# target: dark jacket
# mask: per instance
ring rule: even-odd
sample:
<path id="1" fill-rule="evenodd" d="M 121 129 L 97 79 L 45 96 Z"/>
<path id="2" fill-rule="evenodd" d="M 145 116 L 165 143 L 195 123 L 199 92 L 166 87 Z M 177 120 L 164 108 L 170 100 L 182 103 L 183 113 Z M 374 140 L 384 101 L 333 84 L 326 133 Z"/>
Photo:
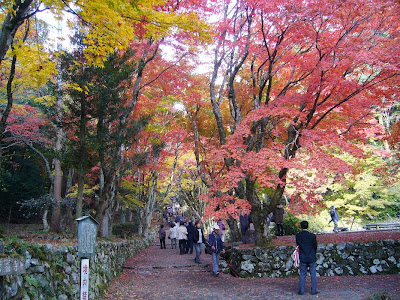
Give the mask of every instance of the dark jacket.
<path id="1" fill-rule="evenodd" d="M 223 248 L 224 250 L 224 245 L 222 241 L 220 236 L 218 234 L 214 234 L 213 232 L 209 234 L 208 240 L 208 244 L 215 247 L 215 250 L 212 252 L 219 253 L 220 253 Z"/>
<path id="2" fill-rule="evenodd" d="M 277 224 L 283 224 L 283 222 L 284 208 L 282 207 L 276 207 L 273 214 L 274 218 L 274 222 Z"/>
<path id="3" fill-rule="evenodd" d="M 299 245 L 299 252 L 300 262 L 305 263 L 311 263 L 316 261 L 316 256 L 317 244 L 316 235 L 307 231 L 308 230 L 303 230 L 303 231 L 297 234 L 296 237 L 296 244 Z"/>
<path id="4" fill-rule="evenodd" d="M 197 230 L 197 229 L 194 225 L 193 226 L 190 222 L 187 227 L 188 235 L 187 234 L 188 241 L 193 241 L 193 239 L 194 235 Z"/>
<path id="5" fill-rule="evenodd" d="M 196 229 L 196 230 L 193 235 L 193 242 L 196 243 L 199 241 L 199 232 L 197 228 Z M 201 228 L 202 239 L 203 243 L 206 243 L 206 241 L 203 230 Z"/>
<path id="6" fill-rule="evenodd" d="M 240 227 L 242 231 L 243 232 L 247 231 L 248 227 L 249 228 L 251 220 L 250 221 L 250 216 L 247 214 L 243 215 L 240 215 Z"/>
<path id="7" fill-rule="evenodd" d="M 162 229 L 159 229 L 159 239 L 165 239 L 166 237 L 166 232 L 164 228 L 160 228 Z"/>

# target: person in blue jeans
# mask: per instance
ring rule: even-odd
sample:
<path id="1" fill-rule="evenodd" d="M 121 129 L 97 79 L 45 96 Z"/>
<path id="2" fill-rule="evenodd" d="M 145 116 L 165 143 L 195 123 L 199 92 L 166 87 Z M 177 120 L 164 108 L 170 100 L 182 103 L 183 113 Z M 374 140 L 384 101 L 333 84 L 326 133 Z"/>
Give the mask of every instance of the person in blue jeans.
<path id="1" fill-rule="evenodd" d="M 296 243 L 299 247 L 300 269 L 299 291 L 298 292 L 299 295 L 303 295 L 305 292 L 305 286 L 307 271 L 309 270 L 311 277 L 311 294 L 314 295 L 318 294 L 317 289 L 316 266 L 316 256 L 317 244 L 316 235 L 308 231 L 308 222 L 303 220 L 300 224 L 302 231 L 296 235 Z"/>
<path id="2" fill-rule="evenodd" d="M 220 252 L 225 253 L 224 245 L 219 234 L 219 227 L 216 223 L 213 227 L 213 232 L 209 234 L 208 241 L 209 245 L 211 246 L 212 254 L 212 272 L 214 276 L 219 276 L 219 264 Z"/>
<path id="3" fill-rule="evenodd" d="M 196 254 L 195 258 L 195 262 L 199 264 L 201 264 L 200 256 L 202 251 L 202 245 L 205 241 L 203 230 L 202 230 L 200 221 L 197 221 L 195 224 L 196 229 L 194 233 L 193 234 L 193 245 L 195 249 Z"/>

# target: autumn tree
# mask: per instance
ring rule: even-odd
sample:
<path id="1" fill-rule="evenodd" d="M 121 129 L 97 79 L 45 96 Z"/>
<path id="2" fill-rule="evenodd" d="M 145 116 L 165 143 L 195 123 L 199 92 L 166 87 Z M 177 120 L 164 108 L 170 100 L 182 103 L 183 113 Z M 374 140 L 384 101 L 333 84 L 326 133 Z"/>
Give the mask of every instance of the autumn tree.
<path id="1" fill-rule="evenodd" d="M 44 49 L 43 43 L 46 38 L 46 27 L 43 22 L 35 20 L 35 22 L 27 23 L 20 27 L 21 31 L 17 32 L 13 40 L 9 53 L 12 58 L 3 62 L 0 67 L 3 79 L 7 77 L 6 82 L 1 89 L 2 101 L 6 106 L 1 105 L 0 138 L 0 154 L 2 162 L 5 162 L 7 153 L 15 146 L 30 147 L 34 152 L 43 162 L 48 175 L 50 186 L 48 192 L 52 191 L 54 182 L 50 167 L 51 163 L 49 161 L 51 154 L 47 151 L 51 138 L 46 134 L 44 117 L 37 108 L 37 101 L 42 98 L 45 84 L 52 76 L 55 72 L 55 65 L 54 60 L 46 59 L 50 55 Z M 44 228 L 47 229 L 47 220 L 44 216 Z M 32 25 L 35 29 L 30 29 Z"/>
<path id="2" fill-rule="evenodd" d="M 145 102 L 140 101 L 137 114 L 142 116 L 145 115 L 148 123 L 138 137 L 136 142 L 126 147 L 126 156 L 127 164 L 131 165 L 131 170 L 124 179 L 126 184 L 134 193 L 126 197 L 126 203 L 131 207 L 136 206 L 139 216 L 139 233 L 148 234 L 153 214 L 156 209 L 162 209 L 166 202 L 169 198 L 172 191 L 176 191 L 178 165 L 182 155 L 186 151 L 184 141 L 187 134 L 177 121 L 173 110 L 174 96 L 170 95 L 170 84 L 171 74 L 162 77 L 149 92 L 144 93 Z"/>
<path id="3" fill-rule="evenodd" d="M 239 52 L 234 58 L 242 57 L 249 50 L 251 54 L 242 64 L 240 59 L 228 64 L 226 70 L 228 84 L 218 105 L 222 106 L 224 100 L 229 103 L 231 119 L 239 121 L 222 120 L 219 113 L 214 113 L 218 128 L 221 133 L 230 123 L 232 132 L 220 149 L 215 152 L 214 162 L 223 170 L 214 181 L 214 195 L 207 198 L 209 209 L 207 213 L 222 216 L 237 215 L 237 210 L 232 210 L 239 197 L 251 204 L 253 219 L 257 234 L 257 241 L 261 243 L 266 217 L 280 201 L 288 181 L 297 188 L 300 195 L 312 206 L 320 202 L 320 196 L 313 192 L 316 186 L 326 179 L 328 173 L 354 172 L 353 168 L 336 155 L 344 150 L 357 158 L 363 156 L 362 150 L 357 144 L 375 136 L 368 134 L 376 125 L 374 118 L 375 108 L 392 101 L 397 88 L 394 83 L 398 78 L 398 57 L 394 52 L 398 44 L 398 39 L 395 33 L 397 4 L 393 2 L 376 1 L 367 5 L 354 1 L 332 1 L 321 7 L 317 0 L 304 3 L 286 3 L 279 1 L 258 4 L 248 1 L 242 3 L 240 19 L 247 24 L 242 28 L 248 28 L 241 41 L 235 44 Z M 318 174 L 317 180 L 290 173 L 292 169 L 306 169 Z M 235 39 L 221 36 L 223 42 L 230 42 Z M 240 107 L 240 114 L 235 110 L 235 106 Z M 251 37 L 249 45 L 247 37 Z M 212 92 L 210 98 L 214 102 Z M 241 120 L 236 118 L 242 114 Z"/>
<path id="4" fill-rule="evenodd" d="M 42 0 L 16 1 L 6 0 L 1 2 L 3 20 L 0 32 L 0 65 L 8 55 L 15 58 L 15 54 L 7 54 L 12 44 L 17 44 L 16 39 L 18 35 L 27 36 L 33 30 L 31 25 L 33 17 L 44 11 L 50 11 L 60 18 L 64 12 L 75 17 L 90 31 L 85 40 L 86 45 L 84 52 L 88 64 L 102 66 L 108 55 L 117 50 L 125 50 L 131 46 L 131 41 L 137 36 L 149 38 L 153 41 L 159 41 L 171 34 L 172 29 L 177 33 L 186 32 L 186 40 L 191 36 L 206 36 L 207 27 L 193 11 L 192 3 L 179 4 L 171 3 L 143 2 L 139 4 L 131 1 L 127 2 L 118 0 L 104 2 L 94 1 L 54 1 Z M 43 69 L 47 57 L 43 55 L 43 59 L 31 60 L 31 64 L 42 63 L 38 68 Z M 3 120 L 0 124 L 4 130 L 8 109 L 2 115 Z M 25 38 L 20 44 L 20 48 L 24 50 Z M 25 57 L 30 57 L 28 52 L 20 51 Z M 14 72 L 11 65 L 10 71 Z"/>
<path id="5" fill-rule="evenodd" d="M 150 63 L 160 54 L 160 44 L 169 43 L 176 45 L 176 53 L 192 51 L 195 42 L 201 43 L 209 39 L 207 33 L 208 27 L 194 11 L 201 12 L 201 6 L 191 2 L 179 3 L 154 2 L 148 3 L 144 2 L 140 3 L 121 1 L 98 2 L 87 1 L 3 1 L 5 16 L 1 33 L 1 46 L 3 50 L 1 59 L 4 65 L 4 59 L 18 31 L 24 26 L 28 28 L 33 16 L 44 10 L 51 10 L 59 16 L 64 11 L 76 16 L 76 20 L 84 30 L 85 34 L 83 54 L 85 62 L 88 66 L 95 66 L 104 67 L 110 57 L 116 51 L 119 56 L 132 47 L 136 56 L 131 60 L 135 68 L 126 78 L 132 81 L 124 85 L 130 92 L 120 96 L 126 97 L 121 103 L 119 119 L 117 123 L 105 121 L 104 125 L 99 109 L 97 115 L 100 119 L 96 130 L 107 136 L 106 131 L 110 129 L 119 131 L 120 137 L 125 137 L 129 134 L 131 119 L 131 115 L 134 111 L 139 98 L 144 89 L 160 78 L 171 67 L 160 68 L 158 74 L 150 73 L 147 78 L 146 71 Z M 106 165 L 109 157 L 113 162 L 118 161 L 120 150 L 115 150 L 112 154 L 100 155 L 104 163 L 100 173 L 104 180 L 105 187 L 101 195 L 97 217 L 103 221 L 114 196 L 117 169 Z M 57 147 L 61 150 L 60 137 Z M 8 117 L 3 114 L 5 122 Z M 185 44 L 192 44 L 186 48 Z M 99 151 L 104 154 L 100 146 Z M 177 60 L 183 55 L 179 54 Z M 122 144 L 117 138 L 117 143 Z"/>
<path id="6" fill-rule="evenodd" d="M 177 185 L 175 188 L 176 194 L 181 204 L 185 205 L 189 208 L 191 213 L 199 220 L 204 217 L 205 207 L 205 202 L 203 202 L 200 196 L 207 192 L 207 188 L 203 183 L 197 171 L 196 166 L 196 162 L 194 157 L 191 152 L 187 152 L 180 160 L 177 170 Z"/>
<path id="7" fill-rule="evenodd" d="M 20 205 L 25 201 L 34 198 L 38 198 L 45 193 L 50 193 L 52 186 L 53 178 L 49 161 L 51 154 L 49 151 L 50 140 L 47 134 L 46 128 L 48 123 L 45 119 L 43 114 L 38 113 L 38 108 L 27 105 L 16 104 L 9 117 L 9 122 L 1 145 L 3 150 L 4 158 L 1 168 L 0 190 L 2 201 L 9 209 L 8 214 L 10 220 L 15 220 L 15 217 L 21 209 Z M 48 230 L 47 215 L 50 206 L 41 209 L 44 230 Z M 9 195 L 15 195 L 10 200 Z"/>

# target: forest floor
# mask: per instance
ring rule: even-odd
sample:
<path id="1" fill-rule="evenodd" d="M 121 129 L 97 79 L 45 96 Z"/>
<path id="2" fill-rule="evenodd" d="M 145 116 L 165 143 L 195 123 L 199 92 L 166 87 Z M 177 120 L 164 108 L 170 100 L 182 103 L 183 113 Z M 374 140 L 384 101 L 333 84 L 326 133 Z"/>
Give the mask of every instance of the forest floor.
<path id="1" fill-rule="evenodd" d="M 251 279 L 237 278 L 227 274 L 221 274 L 217 278 L 211 274 L 211 256 L 202 253 L 201 258 L 203 264 L 199 265 L 194 263 L 194 254 L 179 255 L 179 249 L 171 249 L 167 242 L 167 249 L 163 249 L 156 243 L 126 262 L 122 275 L 114 280 L 108 291 L 102 299 L 112 300 L 133 299 L 200 299 L 204 300 L 231 299 L 309 299 L 345 299 L 364 300 L 379 293 L 387 293 L 392 298 L 372 298 L 376 299 L 387 299 L 400 300 L 400 274 L 393 275 L 363 276 L 346 276 L 318 277 L 318 295 L 312 296 L 309 292 L 302 296 L 297 295 L 298 287 L 298 278 L 255 278 Z M 311 285 L 310 278 L 307 277 L 306 291 L 310 291 Z M 343 233 L 339 233 L 336 237 L 337 240 Z M 280 237 L 283 241 L 289 237 Z"/>

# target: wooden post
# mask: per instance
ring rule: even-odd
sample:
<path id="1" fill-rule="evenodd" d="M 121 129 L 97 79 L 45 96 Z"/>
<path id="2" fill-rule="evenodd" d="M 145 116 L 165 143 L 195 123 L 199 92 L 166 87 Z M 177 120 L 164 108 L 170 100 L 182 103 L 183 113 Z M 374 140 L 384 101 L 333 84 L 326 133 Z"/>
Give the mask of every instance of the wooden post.
<path id="1" fill-rule="evenodd" d="M 80 296 L 80 300 L 88 300 L 89 298 L 89 274 L 90 270 L 89 265 L 89 259 L 84 259 L 81 259 L 81 281 Z"/>

